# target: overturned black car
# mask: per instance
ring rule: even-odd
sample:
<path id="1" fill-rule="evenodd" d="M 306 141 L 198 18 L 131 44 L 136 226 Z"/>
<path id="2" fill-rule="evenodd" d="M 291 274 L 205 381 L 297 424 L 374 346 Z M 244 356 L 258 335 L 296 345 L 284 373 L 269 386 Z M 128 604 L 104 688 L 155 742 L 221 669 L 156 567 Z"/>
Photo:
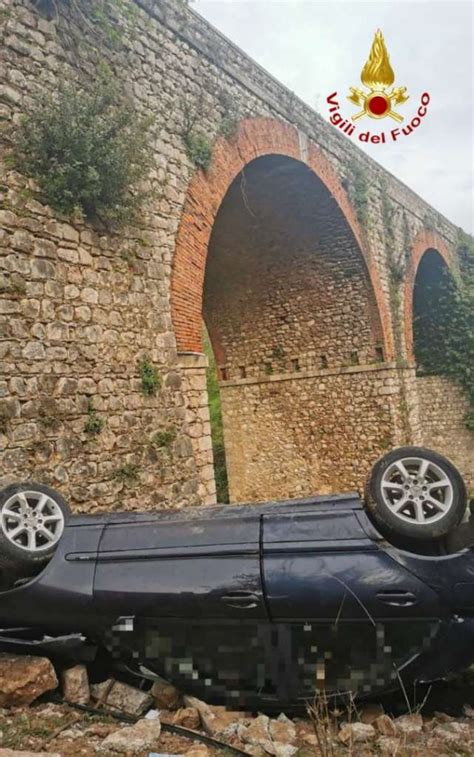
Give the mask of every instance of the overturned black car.
<path id="1" fill-rule="evenodd" d="M 364 502 L 356 493 L 262 504 L 206 507 L 154 512 L 71 516 L 62 496 L 44 486 L 29 483 L 9 487 L 0 494 L 0 553 L 4 570 L 4 585 L 0 597 L 0 649 L 79 653 L 78 641 L 89 651 L 105 647 L 112 659 L 139 675 L 158 675 L 205 699 L 233 706 L 295 705 L 312 697 L 317 690 L 365 695 L 442 677 L 467 667 L 474 659 L 474 549 L 462 546 L 469 541 L 464 483 L 453 465 L 438 454 L 419 448 L 404 448 L 388 453 L 373 468 Z"/>

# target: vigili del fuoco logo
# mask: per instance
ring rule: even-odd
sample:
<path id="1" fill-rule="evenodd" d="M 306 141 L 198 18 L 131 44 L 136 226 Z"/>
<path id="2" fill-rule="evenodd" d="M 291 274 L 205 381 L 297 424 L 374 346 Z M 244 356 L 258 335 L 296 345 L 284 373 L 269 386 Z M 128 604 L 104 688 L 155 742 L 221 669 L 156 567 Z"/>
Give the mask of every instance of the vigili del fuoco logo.
<path id="1" fill-rule="evenodd" d="M 427 113 L 427 107 L 430 101 L 430 96 L 426 91 L 421 95 L 419 108 L 407 124 L 403 108 L 401 113 L 399 108 L 405 105 L 410 98 L 406 86 L 395 86 L 395 77 L 381 30 L 376 31 L 368 59 L 362 69 L 360 77 L 364 89 L 351 86 L 347 98 L 353 106 L 357 106 L 357 112 L 346 117 L 342 114 L 337 91 L 327 97 L 330 115 L 330 122 L 350 137 L 356 136 L 359 141 L 376 144 L 394 141 L 403 136 L 409 136 L 422 122 Z M 377 120 L 390 119 L 402 125 L 387 131 L 357 130 L 357 124 L 364 122 L 366 117 Z"/>

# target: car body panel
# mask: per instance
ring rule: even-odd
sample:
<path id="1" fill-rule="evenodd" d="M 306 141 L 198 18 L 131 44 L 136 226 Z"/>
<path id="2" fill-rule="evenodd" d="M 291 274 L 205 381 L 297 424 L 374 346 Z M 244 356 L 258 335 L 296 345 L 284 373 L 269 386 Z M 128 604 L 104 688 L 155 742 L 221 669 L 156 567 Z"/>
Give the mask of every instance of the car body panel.
<path id="1" fill-rule="evenodd" d="M 303 619 L 321 621 L 341 621 L 371 618 L 405 621 L 410 618 L 438 618 L 442 612 L 441 604 L 435 592 L 371 540 L 362 527 L 354 511 L 342 508 L 336 513 L 322 512 L 295 514 L 263 515 L 263 570 L 267 602 L 271 618 L 278 621 Z"/>
<path id="2" fill-rule="evenodd" d="M 252 505 L 206 507 L 154 513 L 120 513 L 72 517 L 51 562 L 30 582 L 0 594 L 0 622 L 10 649 L 15 645 L 14 627 L 27 626 L 41 645 L 42 634 L 58 635 L 58 648 L 65 649 L 73 643 L 59 641 L 71 634 L 84 634 L 92 643 L 105 646 L 116 660 L 138 671 L 142 664 L 196 695 L 227 704 L 280 706 L 303 701 L 318 689 L 371 694 L 417 680 L 427 680 L 468 665 L 473 660 L 474 638 L 474 552 L 469 549 L 452 556 L 420 556 L 392 547 L 372 524 L 358 495 L 350 494 Z"/>
<path id="3" fill-rule="evenodd" d="M 171 518 L 163 522 L 155 520 L 130 524 L 106 524 L 100 546 L 95 579 L 94 595 L 99 607 L 105 606 L 119 615 L 130 614 L 158 617 L 193 618 L 204 614 L 209 617 L 247 617 L 266 618 L 260 567 L 260 515 L 248 509 L 241 517 L 224 520 L 209 516 L 196 519 Z"/>
<path id="4" fill-rule="evenodd" d="M 0 594 L 0 625 L 6 628 L 18 625 L 27 625 L 53 632 L 66 631 L 73 633 L 95 627 L 98 621 L 94 604 L 93 589 L 97 555 L 104 524 L 100 518 L 89 525 L 75 525 L 73 518 L 65 530 L 63 536 L 53 557 L 43 570 L 27 583 Z M 77 560 L 67 559 L 71 553 L 81 557 Z"/>

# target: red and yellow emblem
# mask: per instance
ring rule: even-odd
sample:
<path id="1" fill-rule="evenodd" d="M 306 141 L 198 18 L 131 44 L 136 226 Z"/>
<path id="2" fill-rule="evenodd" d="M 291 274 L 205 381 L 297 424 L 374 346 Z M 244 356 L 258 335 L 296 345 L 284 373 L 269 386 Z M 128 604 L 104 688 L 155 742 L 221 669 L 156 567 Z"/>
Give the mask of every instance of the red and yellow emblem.
<path id="1" fill-rule="evenodd" d="M 403 121 L 403 117 L 393 109 L 393 105 L 400 105 L 406 102 L 409 98 L 406 87 L 397 87 L 387 91 L 393 84 L 395 80 L 395 75 L 390 63 L 389 57 L 381 30 L 376 31 L 368 59 L 361 72 L 361 81 L 369 91 L 368 93 L 350 86 L 350 94 L 347 99 L 356 105 L 362 106 L 362 110 L 351 117 L 354 122 L 365 115 L 375 119 L 380 119 L 388 116 L 399 122 Z"/>

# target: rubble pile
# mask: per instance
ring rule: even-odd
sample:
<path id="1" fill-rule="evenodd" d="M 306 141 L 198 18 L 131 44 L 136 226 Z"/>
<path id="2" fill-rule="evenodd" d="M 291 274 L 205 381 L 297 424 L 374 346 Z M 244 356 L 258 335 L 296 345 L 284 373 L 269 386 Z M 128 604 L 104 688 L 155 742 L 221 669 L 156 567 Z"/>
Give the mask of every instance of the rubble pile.
<path id="1" fill-rule="evenodd" d="M 258 757 L 337 757 L 341 755 L 418 757 L 474 754 L 474 709 L 466 704 L 463 718 L 455 718 L 441 712 L 425 718 L 419 711 L 393 718 L 389 716 L 380 704 L 370 704 L 342 712 L 322 710 L 326 715 L 315 715 L 291 719 L 282 713 L 277 717 L 228 710 L 224 707 L 210 705 L 194 697 L 183 694 L 168 682 L 157 680 L 147 691 L 111 678 L 98 684 L 89 684 L 86 666 L 76 665 L 58 673 L 46 658 L 2 654 L 0 658 L 0 757 L 27 757 L 32 754 L 47 757 L 82 757 L 125 755 L 131 757 L 174 754 L 189 757 L 209 757 L 240 752 Z M 59 686 L 63 703 L 47 701 Z M 195 733 L 170 732 L 169 726 L 179 726 Z M 129 722 L 121 722 L 120 717 L 128 718 Z"/>

